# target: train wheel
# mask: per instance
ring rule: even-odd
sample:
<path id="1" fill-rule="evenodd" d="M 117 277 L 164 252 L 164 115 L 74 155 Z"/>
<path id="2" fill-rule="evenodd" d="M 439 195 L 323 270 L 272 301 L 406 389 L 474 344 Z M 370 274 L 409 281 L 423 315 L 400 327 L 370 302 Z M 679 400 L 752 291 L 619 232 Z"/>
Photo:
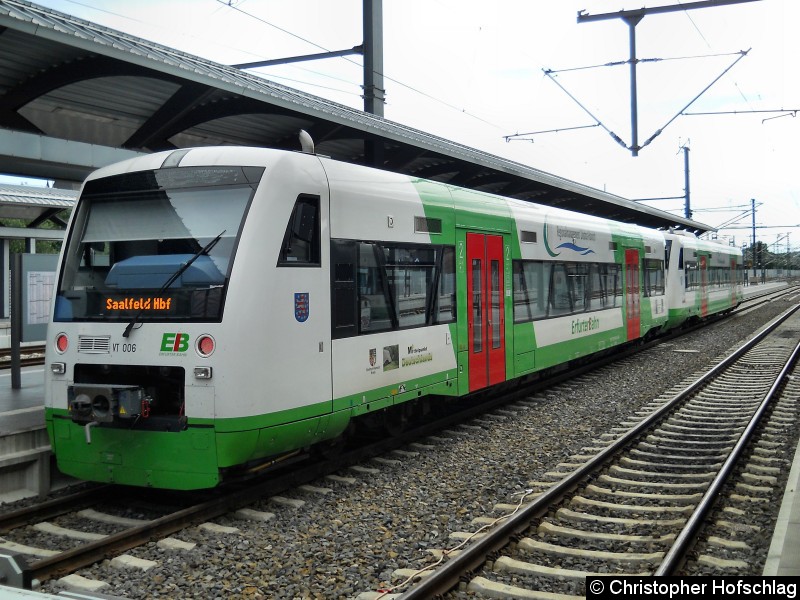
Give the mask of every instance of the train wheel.
<path id="1" fill-rule="evenodd" d="M 327 460 L 335 458 L 341 454 L 346 447 L 354 431 L 354 423 L 351 421 L 342 433 L 335 438 L 315 444 L 313 448 L 314 453 L 321 458 Z"/>
<path id="2" fill-rule="evenodd" d="M 393 437 L 399 437 L 403 434 L 408 431 L 410 426 L 413 421 L 412 407 L 407 403 L 392 408 L 384 412 L 383 427 L 387 434 Z"/>

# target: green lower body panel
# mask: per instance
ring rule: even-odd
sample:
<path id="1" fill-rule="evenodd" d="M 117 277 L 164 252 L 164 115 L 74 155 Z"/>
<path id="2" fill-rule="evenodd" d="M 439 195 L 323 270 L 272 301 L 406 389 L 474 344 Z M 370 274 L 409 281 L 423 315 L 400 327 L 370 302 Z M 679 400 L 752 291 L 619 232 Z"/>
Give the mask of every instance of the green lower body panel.
<path id="1" fill-rule="evenodd" d="M 66 474 L 80 479 L 129 485 L 186 490 L 213 487 L 220 482 L 214 429 L 209 427 L 190 428 L 179 432 L 160 432 L 96 427 L 90 428 L 91 443 L 87 443 L 85 427 L 66 418 L 54 417 L 48 424 L 52 447 L 56 457 L 59 470 Z"/>
<path id="2" fill-rule="evenodd" d="M 683 308 L 679 309 L 669 309 L 669 315 L 667 324 L 667 328 L 673 328 L 679 326 L 692 316 L 693 311 L 689 308 Z"/>
<path id="3" fill-rule="evenodd" d="M 218 464 L 220 468 L 232 467 L 252 461 L 274 456 L 311 445 L 338 436 L 346 427 L 350 418 L 350 410 L 278 425 L 245 430 L 217 432 L 216 437 Z"/>
<path id="4" fill-rule="evenodd" d="M 338 436 L 346 427 L 350 418 L 349 410 L 294 422 L 262 427 L 255 417 L 249 429 L 231 430 L 225 421 L 204 420 L 190 421 L 187 429 L 177 432 L 162 432 L 94 426 L 90 430 L 91 443 L 87 443 L 85 426 L 74 422 L 66 415 L 51 415 L 47 421 L 51 443 L 59 470 L 68 475 L 85 480 L 136 486 L 186 490 L 214 487 L 221 482 L 221 470 L 278 455 Z M 242 427 L 248 420 L 240 418 L 236 423 Z"/>

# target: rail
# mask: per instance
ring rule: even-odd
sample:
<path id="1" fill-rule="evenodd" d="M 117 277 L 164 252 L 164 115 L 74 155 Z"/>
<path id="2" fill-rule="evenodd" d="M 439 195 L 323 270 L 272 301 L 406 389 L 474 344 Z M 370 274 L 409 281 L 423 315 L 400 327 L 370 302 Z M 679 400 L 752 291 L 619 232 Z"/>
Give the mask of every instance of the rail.
<path id="1" fill-rule="evenodd" d="M 410 589 L 399 596 L 400 600 L 422 600 L 444 594 L 456 586 L 464 577 L 480 568 L 492 555 L 505 547 L 521 534 L 530 528 L 532 522 L 542 517 L 561 501 L 581 483 L 607 465 L 611 459 L 672 412 L 676 407 L 760 343 L 799 309 L 799 304 L 784 312 L 769 323 L 752 339 L 742 345 L 714 367 L 686 387 L 647 418 L 629 430 L 585 463 L 531 501 L 525 508 L 501 522 L 483 537 L 478 538 Z M 694 537 L 711 502 L 733 467 L 729 467 L 715 479 L 714 490 L 708 490 L 708 500 L 703 499 L 702 506 L 695 511 L 697 515 L 679 536 L 680 545 L 669 552 L 669 561 L 658 574 L 671 574 L 681 559 L 686 547 Z M 766 399 L 745 431 L 750 436 L 764 409 Z M 770 398 L 787 371 L 785 367 L 775 384 L 770 389 Z M 749 437 L 739 441 L 736 446 L 738 455 Z M 797 347 L 787 364 L 797 359 Z M 730 466 L 736 461 L 729 458 Z"/>

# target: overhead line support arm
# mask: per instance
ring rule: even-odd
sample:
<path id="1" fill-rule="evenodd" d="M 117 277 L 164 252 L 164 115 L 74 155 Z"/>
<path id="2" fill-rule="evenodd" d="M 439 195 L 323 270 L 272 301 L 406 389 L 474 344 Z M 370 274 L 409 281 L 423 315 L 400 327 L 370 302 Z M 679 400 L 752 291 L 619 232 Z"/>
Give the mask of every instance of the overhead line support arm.
<path id="1" fill-rule="evenodd" d="M 595 15 L 586 14 L 583 10 L 579 11 L 577 17 L 577 23 L 615 19 L 619 18 L 626 22 L 629 28 L 629 40 L 630 54 L 629 58 L 630 70 L 631 110 L 631 143 L 629 148 L 634 156 L 638 156 L 638 152 L 643 147 L 638 144 L 638 101 L 636 68 L 638 61 L 636 54 L 636 40 L 635 29 L 637 25 L 646 15 L 672 12 L 757 1 L 758 0 L 701 0 L 682 4 L 620 11 L 613 13 L 607 13 Z M 650 143 L 662 130 L 658 130 L 644 145 Z"/>

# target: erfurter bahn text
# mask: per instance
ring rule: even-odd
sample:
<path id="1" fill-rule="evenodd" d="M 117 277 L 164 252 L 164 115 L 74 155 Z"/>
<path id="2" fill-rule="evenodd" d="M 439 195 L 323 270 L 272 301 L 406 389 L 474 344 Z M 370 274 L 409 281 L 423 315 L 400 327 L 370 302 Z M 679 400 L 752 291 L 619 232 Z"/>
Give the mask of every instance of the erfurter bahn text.
<path id="1" fill-rule="evenodd" d="M 411 404 L 433 403 L 521 380 L 542 371 L 736 306 L 740 301 L 741 251 L 687 234 L 667 233 L 336 161 L 312 154 L 264 149 L 225 147 L 162 152 L 99 169 L 86 180 L 63 247 L 48 339 L 46 378 L 46 423 L 60 471 L 82 479 L 178 489 L 206 488 L 241 470 L 340 436 L 352 421 L 384 415 L 389 420 Z"/>

